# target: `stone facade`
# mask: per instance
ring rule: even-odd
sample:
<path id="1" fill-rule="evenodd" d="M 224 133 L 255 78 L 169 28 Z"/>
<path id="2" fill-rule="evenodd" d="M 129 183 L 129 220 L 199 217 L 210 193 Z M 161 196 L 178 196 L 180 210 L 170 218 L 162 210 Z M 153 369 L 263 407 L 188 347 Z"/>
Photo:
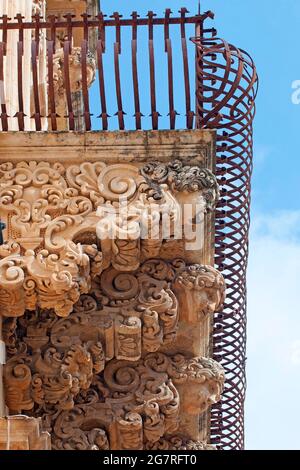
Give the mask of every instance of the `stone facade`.
<path id="1" fill-rule="evenodd" d="M 43 432 L 51 435 L 52 449 L 209 449 L 209 407 L 220 399 L 224 381 L 223 369 L 210 358 L 212 316 L 224 302 L 225 286 L 222 275 L 213 268 L 214 227 L 214 209 L 219 196 L 217 183 L 213 174 L 214 158 L 214 133 L 209 131 L 181 131 L 139 132 L 124 133 L 10 133 L 0 136 L 0 212 L 4 243 L 0 248 L 0 302 L 3 321 L 2 333 L 7 355 L 3 376 L 6 405 L 11 416 L 24 415 L 41 420 Z"/>
<path id="2" fill-rule="evenodd" d="M 66 95 L 64 87 L 65 57 L 62 47 L 65 31 L 57 31 L 53 76 L 59 132 L 13 132 L 0 133 L 0 347 L 0 449 L 39 450 L 44 449 L 73 450 L 210 450 L 210 406 L 220 400 L 224 382 L 224 370 L 211 357 L 211 338 L 213 315 L 221 307 L 225 297 L 225 284 L 222 275 L 214 269 L 214 212 L 219 193 L 215 175 L 215 134 L 211 131 L 68 132 Z M 82 12 L 97 13 L 97 1 L 21 0 L 0 0 L 0 12 L 13 17 L 20 12 L 28 21 L 32 14 L 64 16 L 68 12 L 79 18 Z M 81 130 L 82 103 L 81 32 L 78 28 L 74 34 L 69 57 L 70 82 L 73 104 L 78 116 L 76 127 Z M 10 117 L 17 111 L 17 76 L 13 71 L 17 58 L 15 45 L 17 32 L 10 32 L 5 60 L 6 87 L 4 91 Z M 38 54 L 39 92 L 42 105 L 42 130 L 47 131 L 49 110 L 47 87 L 46 37 L 41 36 Z M 30 81 L 24 88 L 25 130 L 30 131 L 33 124 L 29 117 L 34 113 Z M 23 71 L 31 74 L 31 34 L 28 30 L 24 37 Z M 90 49 L 87 64 L 87 86 L 95 80 L 95 59 Z M 10 129 L 17 129 L 17 119 L 10 118 Z"/>

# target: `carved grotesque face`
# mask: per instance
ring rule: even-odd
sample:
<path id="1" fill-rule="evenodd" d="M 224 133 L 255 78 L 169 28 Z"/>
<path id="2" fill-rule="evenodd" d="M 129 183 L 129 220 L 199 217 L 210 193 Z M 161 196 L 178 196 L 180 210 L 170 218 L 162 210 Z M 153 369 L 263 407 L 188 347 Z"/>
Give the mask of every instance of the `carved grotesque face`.
<path id="1" fill-rule="evenodd" d="M 222 391 L 220 385 L 217 381 L 211 380 L 206 380 L 201 384 L 193 383 L 189 389 L 185 392 L 181 398 L 181 403 L 184 411 L 189 415 L 196 416 L 203 413 L 212 405 L 216 403 L 220 400 Z"/>
<path id="2" fill-rule="evenodd" d="M 219 307 L 222 301 L 221 297 L 221 293 L 219 289 L 213 288 L 204 288 L 206 289 L 197 290 L 195 293 L 195 302 L 198 308 L 199 315 L 207 315 L 215 313 Z"/>

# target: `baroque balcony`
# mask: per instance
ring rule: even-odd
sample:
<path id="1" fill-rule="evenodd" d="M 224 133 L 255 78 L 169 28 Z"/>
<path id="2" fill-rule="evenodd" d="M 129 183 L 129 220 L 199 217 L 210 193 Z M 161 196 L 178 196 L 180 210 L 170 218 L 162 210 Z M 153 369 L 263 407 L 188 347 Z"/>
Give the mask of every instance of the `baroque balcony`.
<path id="1" fill-rule="evenodd" d="M 250 56 L 216 37 L 216 31 L 205 23 L 214 18 L 211 12 L 190 15 L 184 7 L 176 17 L 169 8 L 161 19 L 152 12 L 141 18 L 135 11 L 128 20 L 115 11 L 109 18 L 97 9 L 97 1 L 72 0 L 68 6 L 57 0 L 0 2 L 0 80 L 1 84 L 0 149 L 0 292 L 1 322 L 0 448 L 49 449 L 51 437 L 52 449 L 115 450 L 243 448 L 243 425 L 245 317 L 245 274 L 247 254 L 252 146 L 252 125 L 257 78 Z M 3 437 L 10 430 L 9 444 Z"/>

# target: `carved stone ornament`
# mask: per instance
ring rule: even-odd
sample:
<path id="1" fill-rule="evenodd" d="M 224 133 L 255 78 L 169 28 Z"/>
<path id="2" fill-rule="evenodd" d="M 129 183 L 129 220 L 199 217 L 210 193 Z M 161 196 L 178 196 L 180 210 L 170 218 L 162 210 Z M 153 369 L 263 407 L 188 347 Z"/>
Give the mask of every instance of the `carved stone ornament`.
<path id="1" fill-rule="evenodd" d="M 41 419 L 30 418 L 30 417 L 20 415 L 16 416 L 10 416 L 6 418 L 0 418 L 0 451 L 7 450 L 21 451 L 36 450 L 51 450 L 51 442 L 50 435 L 42 430 L 41 423 Z"/>
<path id="2" fill-rule="evenodd" d="M 224 370 L 210 357 L 212 316 L 221 309 L 225 298 L 225 284 L 222 276 L 213 266 L 213 211 L 219 196 L 218 184 L 212 172 L 204 167 L 214 147 L 211 135 L 197 135 L 197 144 L 190 143 L 196 136 L 178 134 L 181 143 L 171 144 L 175 134 L 162 135 L 137 133 L 134 145 L 129 134 L 84 135 L 87 144 L 76 146 L 81 137 L 74 133 L 67 136 L 73 147 L 58 163 L 53 160 L 64 136 L 59 132 L 45 152 L 45 162 L 37 156 L 30 162 L 23 161 L 23 149 L 12 162 L 0 163 L 0 218 L 4 243 L 0 245 L 0 307 L 2 319 L 2 339 L 6 346 L 6 364 L 2 365 L 5 403 L 13 426 L 15 414 L 21 418 L 22 448 L 37 449 L 50 447 L 56 450 L 170 450 L 184 451 L 215 450 L 209 443 L 209 408 L 220 400 L 224 384 Z M 64 78 L 64 51 L 57 48 L 54 67 L 57 104 L 65 113 Z M 74 93 L 81 89 L 80 48 L 73 48 L 70 55 L 71 89 Z M 201 232 L 200 245 L 190 248 L 190 232 L 197 234 Z M 3 435 L 6 421 L 0 421 L 0 447 L 7 444 Z M 94 63 L 91 57 L 88 79 L 90 85 L 94 79 Z M 169 162 L 171 149 L 178 158 Z M 158 149 L 157 161 L 148 162 Z M 15 437 L 20 435 L 16 424 Z M 190 210 L 185 218 L 185 206 Z"/>
<path id="3" fill-rule="evenodd" d="M 65 63 L 64 48 L 58 48 L 53 59 L 53 71 L 54 89 L 56 102 L 57 112 L 60 117 L 64 117 L 67 110 L 67 104 L 65 90 Z M 69 73 L 71 94 L 82 91 L 82 68 L 81 47 L 72 47 L 69 57 Z M 92 53 L 88 52 L 87 57 L 87 86 L 90 87 L 94 81 L 96 76 L 96 63 L 95 58 Z"/>
<path id="4" fill-rule="evenodd" d="M 0 247 L 0 305 L 2 315 L 10 317 L 23 315 L 26 309 L 54 309 L 56 314 L 63 317 L 69 315 L 80 296 L 89 292 L 95 276 L 111 266 L 118 271 L 135 272 L 144 260 L 159 257 L 165 240 L 173 237 L 180 219 L 180 204 L 177 200 L 181 190 L 185 191 L 186 184 L 181 188 L 175 181 L 176 171 L 183 171 L 178 162 L 168 182 L 164 177 L 164 185 L 150 179 L 148 170 L 128 164 L 85 163 L 65 167 L 60 163 L 32 162 L 2 163 L 0 167 L 0 215 L 7 225 L 6 243 Z M 207 210 L 212 207 L 212 191 L 217 198 L 217 184 L 213 175 L 207 169 L 201 178 L 197 176 L 197 198 L 208 200 Z M 162 223 L 164 215 L 168 217 L 169 224 Z M 169 232 L 164 232 L 167 224 Z M 192 173 L 197 171 L 191 168 Z"/>
<path id="5" fill-rule="evenodd" d="M 7 387 L 8 405 L 15 407 L 23 392 L 23 405 L 29 410 L 34 407 L 34 416 L 42 417 L 44 427 L 52 436 L 53 449 L 128 449 L 159 448 L 166 439 L 170 441 L 169 445 L 173 448 L 199 445 L 180 441 L 174 437 L 180 429 L 180 419 L 183 414 L 194 416 L 204 413 L 210 405 L 218 401 L 223 388 L 224 376 L 223 370 L 213 359 L 199 358 L 188 358 L 179 354 L 173 357 L 160 353 L 150 354 L 136 362 L 112 360 L 106 366 L 103 372 L 98 373 L 102 366 L 98 365 L 91 380 L 96 352 L 95 347 L 89 358 L 81 353 L 84 349 L 77 344 L 69 346 L 68 353 L 59 353 L 59 348 L 48 348 L 48 354 L 33 352 L 32 360 L 28 354 L 23 363 L 16 366 L 12 358 L 7 364 L 5 377 L 8 384 L 12 384 L 12 388 Z M 34 363 L 35 373 L 30 380 L 30 369 Z"/>
<path id="6" fill-rule="evenodd" d="M 6 400 L 9 409 L 19 412 L 33 409 L 35 405 L 54 405 L 61 409 L 71 409 L 74 405 L 74 399 L 83 391 L 88 389 L 92 383 L 93 375 L 104 370 L 106 362 L 116 359 L 134 362 L 140 359 L 143 354 L 158 351 L 162 346 L 166 347 L 176 341 L 179 319 L 178 303 L 172 288 L 189 269 L 182 260 L 176 260 L 172 263 L 167 263 L 161 260 L 149 260 L 142 264 L 139 270 L 131 274 L 118 272 L 112 268 L 107 269 L 93 282 L 93 295 L 83 295 L 67 319 L 58 319 L 53 311 L 29 312 L 17 322 L 16 319 L 5 319 L 3 327 L 3 334 L 10 357 L 5 367 Z M 212 269 L 209 283 L 202 285 L 204 299 L 208 299 L 211 291 L 219 300 L 224 294 L 224 284 L 220 283 L 218 291 L 217 282 L 212 282 L 214 275 L 216 280 L 220 275 Z M 191 267 L 195 270 L 206 272 L 209 268 L 201 265 Z M 195 293 L 202 299 L 200 284 Z M 205 304 L 206 308 L 212 313 L 212 306 Z"/>
<path id="7" fill-rule="evenodd" d="M 204 316 L 213 314 L 221 308 L 225 300 L 225 294 L 226 286 L 222 274 L 211 266 L 195 265 L 190 265 L 178 273 L 174 283 L 174 288 L 176 295 L 182 306 L 181 310 L 182 314 L 181 318 L 190 323 L 198 323 Z"/>

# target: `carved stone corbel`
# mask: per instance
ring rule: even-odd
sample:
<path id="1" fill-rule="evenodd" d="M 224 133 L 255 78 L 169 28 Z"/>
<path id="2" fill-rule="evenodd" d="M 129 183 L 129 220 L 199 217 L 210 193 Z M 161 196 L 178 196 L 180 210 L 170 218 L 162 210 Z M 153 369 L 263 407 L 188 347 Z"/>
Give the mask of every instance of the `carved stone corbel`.
<path id="1" fill-rule="evenodd" d="M 208 315 L 212 315 L 220 309 L 225 300 L 226 285 L 222 274 L 211 266 L 195 265 L 189 265 L 178 273 L 173 284 L 173 288 L 180 305 L 181 319 L 186 322 L 191 323 L 198 323 Z"/>
<path id="2" fill-rule="evenodd" d="M 157 449 L 161 447 L 172 449 L 205 449 L 205 444 L 186 438 L 176 437 L 180 426 L 181 420 L 185 413 L 199 416 L 213 403 L 218 399 L 223 387 L 224 373 L 221 367 L 212 360 L 201 358 L 189 358 L 179 355 L 172 357 L 159 353 L 147 355 L 144 359 L 134 363 L 112 360 L 94 382 L 92 389 L 79 395 L 75 407 L 70 411 L 61 411 L 58 415 L 47 411 L 42 413 L 46 429 L 52 432 L 54 448 L 88 449 L 97 443 L 91 441 L 91 436 L 104 435 L 105 449 L 109 445 L 110 450 Z M 194 398 L 193 408 L 187 405 L 187 400 L 177 389 L 184 384 L 187 386 L 186 394 Z"/>

